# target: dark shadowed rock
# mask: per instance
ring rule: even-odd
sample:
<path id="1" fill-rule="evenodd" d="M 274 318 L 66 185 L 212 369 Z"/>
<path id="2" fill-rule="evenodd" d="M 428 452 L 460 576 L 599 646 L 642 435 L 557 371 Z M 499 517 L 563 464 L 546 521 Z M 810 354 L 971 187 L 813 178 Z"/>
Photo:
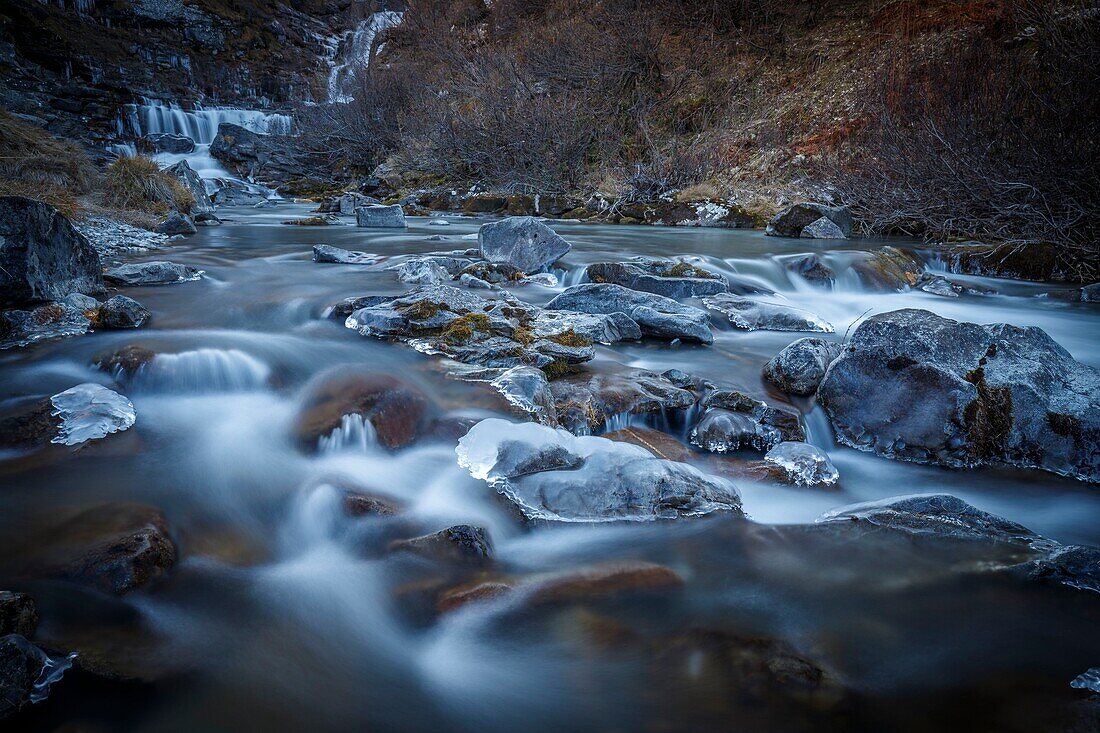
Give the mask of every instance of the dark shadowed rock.
<path id="1" fill-rule="evenodd" d="M 708 344 L 713 342 L 713 337 L 705 311 L 656 294 L 636 291 L 618 285 L 606 283 L 587 283 L 568 288 L 549 302 L 547 308 L 553 310 L 567 310 L 593 314 L 624 313 L 639 325 L 643 336 L 672 340 L 678 338 L 682 340 Z"/>
<path id="2" fill-rule="evenodd" d="M 361 206 L 355 210 L 357 226 L 369 228 L 406 228 L 407 226 L 403 209 L 399 204 L 389 206 L 381 205 L 373 205 Z"/>
<path id="3" fill-rule="evenodd" d="M 214 208 L 207 193 L 205 183 L 189 165 L 187 160 L 182 160 L 165 169 L 166 173 L 172 174 L 191 195 L 195 200 L 190 212 L 195 216 L 195 222 L 200 222 L 200 215 L 212 215 Z"/>
<path id="4" fill-rule="evenodd" d="M 804 396 L 811 395 L 815 393 L 829 365 L 838 354 L 840 349 L 839 345 L 817 338 L 810 337 L 800 339 L 788 345 L 767 363 L 763 369 L 763 377 L 787 394 Z"/>
<path id="5" fill-rule="evenodd" d="M 1043 557 L 1012 569 L 1013 573 L 1030 581 L 1061 586 L 1100 594 L 1100 548 L 1088 546 L 1071 545 L 1058 547 Z"/>
<path id="6" fill-rule="evenodd" d="M 629 443 L 643 447 L 657 457 L 678 462 L 688 462 L 696 456 L 692 449 L 667 433 L 648 428 L 633 426 L 602 434 L 605 439 Z"/>
<path id="7" fill-rule="evenodd" d="M 725 316 L 735 328 L 747 330 L 801 331 L 832 333 L 834 327 L 812 312 L 777 302 L 758 299 L 751 299 L 725 293 L 703 298 L 704 305 L 709 309 Z"/>
<path id="8" fill-rule="evenodd" d="M 525 603 L 532 606 L 582 601 L 626 593 L 676 589 L 682 587 L 684 582 L 680 575 L 668 567 L 648 562 L 632 561 L 601 564 L 528 579 L 520 587 L 530 592 Z"/>
<path id="9" fill-rule="evenodd" d="M 550 390 L 553 397 L 559 423 L 573 433 L 600 432 L 613 420 L 627 415 L 638 416 L 648 415 L 660 420 L 689 409 L 695 404 L 696 397 L 692 392 L 678 387 L 660 375 L 643 370 L 627 370 L 622 372 L 605 374 L 580 374 L 566 376 L 551 383 Z"/>
<path id="10" fill-rule="evenodd" d="M 170 133 L 153 133 L 144 136 L 137 141 L 137 147 L 141 152 L 152 153 L 186 154 L 195 151 L 195 142 L 192 138 L 185 135 Z"/>
<path id="11" fill-rule="evenodd" d="M 839 440 L 854 447 L 896 458 L 956 467 L 998 463 L 1040 468 L 1089 481 L 1100 482 L 1100 372 L 1080 364 L 1039 328 L 1021 328 L 1005 324 L 980 325 L 953 321 L 922 310 L 907 309 L 873 316 L 862 323 L 829 369 L 818 391 L 818 398 L 831 418 Z"/>
<path id="12" fill-rule="evenodd" d="M 488 535 L 484 529 L 470 525 L 456 525 L 432 534 L 391 543 L 390 550 L 396 552 L 407 552 L 430 559 L 451 562 L 481 564 L 487 562 L 493 553 Z"/>
<path id="13" fill-rule="evenodd" d="M 61 421 L 54 413 L 53 405 L 48 398 L 22 404 L 17 407 L 8 409 L 4 415 L 0 417 L 0 447 L 11 449 L 31 449 L 46 446 L 58 433 Z"/>
<path id="14" fill-rule="evenodd" d="M 116 285 L 125 286 L 160 285 L 177 283 L 198 280 L 204 272 L 198 268 L 166 261 L 152 261 L 148 262 L 124 264 L 106 271 L 103 276 L 106 281 Z"/>
<path id="15" fill-rule="evenodd" d="M 117 329 L 139 328 L 146 324 L 151 316 L 150 312 L 138 302 L 126 296 L 116 295 L 109 299 L 98 308 L 95 325 L 102 328 Z"/>
<path id="16" fill-rule="evenodd" d="M 129 345 L 117 351 L 97 357 L 93 364 L 104 371 L 117 377 L 131 377 L 155 358 L 157 353 L 147 348 Z"/>
<path id="17" fill-rule="evenodd" d="M 356 491 L 347 491 L 344 495 L 342 501 L 343 510 L 348 515 L 353 517 L 374 516 L 393 516 L 401 513 L 403 508 L 400 502 L 388 497 Z"/>
<path id="18" fill-rule="evenodd" d="M 675 299 L 704 296 L 727 292 L 730 288 L 725 277 L 680 261 L 652 258 L 639 258 L 635 261 L 611 263 L 596 263 L 586 267 L 586 274 L 592 283 L 612 283 L 634 290 L 652 293 Z"/>
<path id="19" fill-rule="evenodd" d="M 816 254 L 809 254 L 790 261 L 785 264 L 786 268 L 793 273 L 800 276 L 813 285 L 829 288 L 833 286 L 835 279 L 835 272 L 822 262 Z"/>
<path id="20" fill-rule="evenodd" d="M 181 235 L 188 236 L 197 233 L 197 228 L 194 222 L 189 216 L 177 212 L 172 214 L 163 222 L 157 228 L 157 232 L 168 236 Z"/>
<path id="21" fill-rule="evenodd" d="M 545 224 L 533 217 L 509 217 L 500 221 L 485 224 L 479 230 L 478 237 L 479 247 L 482 257 L 491 262 L 510 264 L 525 273 L 537 272 L 551 265 L 571 250 L 570 244 Z"/>
<path id="22" fill-rule="evenodd" d="M 772 218 L 767 225 L 765 233 L 770 236 L 793 237 L 800 237 L 804 229 L 824 218 L 835 226 L 837 231 L 845 238 L 851 235 L 853 223 L 851 212 L 845 207 L 831 207 L 814 203 L 800 203 L 789 207 Z M 819 230 L 825 226 L 818 224 Z"/>
<path id="23" fill-rule="evenodd" d="M 427 397 L 417 388 L 389 375 L 373 373 L 360 373 L 344 371 L 323 375 L 306 391 L 294 428 L 298 443 L 304 450 L 317 450 L 319 438 L 328 436 L 341 425 L 345 415 L 358 415 L 370 423 L 381 445 L 390 449 L 398 449 L 409 445 L 423 430 L 429 404 Z"/>
<path id="24" fill-rule="evenodd" d="M 49 660 L 46 654 L 28 641 L 21 635 L 15 633 L 0 637 L 0 721 L 9 718 L 31 702 L 31 695 Z"/>
<path id="25" fill-rule="evenodd" d="M 33 635 L 38 623 L 38 613 L 32 598 L 27 594 L 9 591 L 0 591 L 0 637 L 9 634 L 18 634 L 25 637 L 29 637 Z"/>
<path id="26" fill-rule="evenodd" d="M 104 292 L 99 256 L 88 240 L 73 227 L 53 206 L 26 198 L 7 196 L 0 198 L 0 306 L 15 305 L 44 300 L 59 300 L 74 292 L 96 295 Z"/>

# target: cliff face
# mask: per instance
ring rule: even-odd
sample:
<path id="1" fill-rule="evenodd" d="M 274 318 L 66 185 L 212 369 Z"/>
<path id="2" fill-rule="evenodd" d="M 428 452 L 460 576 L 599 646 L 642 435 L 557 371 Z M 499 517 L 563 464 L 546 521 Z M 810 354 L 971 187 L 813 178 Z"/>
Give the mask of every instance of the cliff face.
<path id="1" fill-rule="evenodd" d="M 143 96 L 187 102 L 202 100 L 241 106 L 287 107 L 292 104 L 324 98 L 325 57 L 335 52 L 337 35 L 355 22 L 355 12 L 363 12 L 353 0 L 298 0 L 291 4 L 243 0 L 51 0 L 8 0 L 0 9 L 0 105 L 15 113 L 31 116 L 56 135 L 83 139 L 94 144 L 112 138 L 119 107 Z"/>

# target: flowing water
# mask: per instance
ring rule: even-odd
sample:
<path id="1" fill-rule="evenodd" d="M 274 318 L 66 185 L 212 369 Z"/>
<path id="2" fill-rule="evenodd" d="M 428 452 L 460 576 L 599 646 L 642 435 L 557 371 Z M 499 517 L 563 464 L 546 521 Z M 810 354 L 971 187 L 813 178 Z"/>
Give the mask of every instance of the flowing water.
<path id="1" fill-rule="evenodd" d="M 112 683 L 72 670 L 28 716 L 28 725 L 49 731 L 68 721 L 111 730 L 164 731 L 393 729 L 398 730 L 798 730 L 806 721 L 787 709 L 720 708 L 732 694 L 702 655 L 660 654 L 658 642 L 692 629 L 715 628 L 784 639 L 835 674 L 866 703 L 845 725 L 867 730 L 1007 729 L 1043 715 L 1048 700 L 1069 700 L 1071 679 L 1100 662 L 1096 609 L 1068 591 L 1035 590 L 992 575 L 955 575 L 944 570 L 974 561 L 966 556 L 929 557 L 916 545 L 876 540 L 831 549 L 727 517 L 652 523 L 521 527 L 486 486 L 457 465 L 454 441 L 424 442 L 396 453 L 381 449 L 370 425 L 350 418 L 311 455 L 294 444 L 291 426 L 306 385 L 324 372 L 366 370 L 399 376 L 423 390 L 445 415 L 508 416 L 506 405 L 485 385 L 448 379 L 440 362 L 404 346 L 365 338 L 321 316 L 326 307 L 347 296 L 406 290 L 384 269 L 313 263 L 310 246 L 321 242 L 389 257 L 470 247 L 479 221 L 454 216 L 444 228 L 415 217 L 407 231 L 283 226 L 280 221 L 306 215 L 307 206 L 283 204 L 274 210 L 218 210 L 227 222 L 138 259 L 169 259 L 204 269 L 200 282 L 122 290 L 153 311 L 150 328 L 99 333 L 0 352 L 1 397 L 51 396 L 85 381 L 115 386 L 133 402 L 136 426 L 83 451 L 55 453 L 48 462 L 14 454 L 0 460 L 0 557 L 27 553 L 28 540 L 79 508 L 109 501 L 158 506 L 166 515 L 181 559 L 165 581 L 118 599 L 47 581 L 29 585 L 44 615 L 39 637 L 110 649 L 130 674 L 149 681 Z M 1082 362 L 1100 367 L 1096 305 L 1042 298 L 1039 284 L 961 278 L 997 288 L 999 295 L 951 299 L 920 292 L 885 294 L 866 291 L 846 268 L 856 251 L 876 242 L 821 243 L 767 238 L 758 232 L 553 223 L 574 246 L 562 279 L 567 285 L 585 263 L 640 254 L 685 256 L 708 268 L 757 281 L 833 323 L 838 341 L 863 315 L 916 306 L 956 319 L 1040 326 Z M 828 452 L 842 479 L 830 490 L 738 483 L 748 515 L 759 524 L 802 524 L 844 504 L 905 494 L 948 492 L 1062 543 L 1100 544 L 1100 494 L 1096 487 L 1036 471 L 1010 469 L 950 470 L 891 461 L 835 445 L 825 416 L 801 400 L 811 441 Z M 509 602 L 483 604 L 435 618 L 422 612 L 421 591 L 447 581 L 430 564 L 381 551 L 389 541 L 464 523 L 485 527 L 493 541 L 497 567 L 515 577 L 626 559 L 665 563 L 686 579 L 680 592 L 524 614 Z M 721 331 L 710 348 L 639 343 L 598 349 L 594 370 L 626 365 L 659 371 L 674 367 L 783 402 L 760 378 L 761 366 L 799 333 Z M 348 517 L 338 487 L 350 483 L 399 499 L 408 509 L 399 517 Z M 834 291 L 817 290 L 787 274 L 782 258 L 816 250 L 840 275 Z M 106 374 L 91 366 L 98 356 L 134 343 L 159 355 L 132 376 Z M 515 295 L 542 304 L 565 285 L 516 287 Z M 650 642 L 624 644 L 622 626 Z"/>

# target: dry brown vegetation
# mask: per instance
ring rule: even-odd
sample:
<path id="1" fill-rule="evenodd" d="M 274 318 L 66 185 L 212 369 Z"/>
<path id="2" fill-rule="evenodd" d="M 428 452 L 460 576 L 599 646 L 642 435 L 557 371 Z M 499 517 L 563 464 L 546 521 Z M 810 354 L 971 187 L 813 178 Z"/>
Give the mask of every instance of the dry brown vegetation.
<path id="1" fill-rule="evenodd" d="M 110 208 L 134 210 L 163 215 L 175 210 L 185 213 L 190 211 L 195 202 L 191 193 L 173 176 L 163 171 L 152 159 L 141 156 L 119 158 L 110 164 L 104 173 L 103 201 Z"/>
<path id="2" fill-rule="evenodd" d="M 906 231 L 944 238 L 967 236 L 1026 241 L 1082 242 L 1093 237 L 1100 193 L 1090 162 L 1096 159 L 1100 13 L 1075 0 L 827 0 L 819 2 L 680 0 L 495 0 L 411 0 L 403 23 L 376 39 L 385 48 L 359 76 L 355 103 L 332 107 L 314 128 L 341 162 L 364 168 L 387 159 L 422 182 L 481 183 L 502 192 L 598 192 L 621 201 L 649 200 L 691 186 L 751 205 L 830 192 L 852 204 L 871 231 Z"/>
<path id="3" fill-rule="evenodd" d="M 47 132 L 0 109 L 0 195 L 13 195 L 24 196 L 51 203 L 68 216 L 74 215 L 80 210 L 79 197 L 91 191 L 97 176 L 97 172 L 82 148 L 76 143 L 55 138 Z"/>

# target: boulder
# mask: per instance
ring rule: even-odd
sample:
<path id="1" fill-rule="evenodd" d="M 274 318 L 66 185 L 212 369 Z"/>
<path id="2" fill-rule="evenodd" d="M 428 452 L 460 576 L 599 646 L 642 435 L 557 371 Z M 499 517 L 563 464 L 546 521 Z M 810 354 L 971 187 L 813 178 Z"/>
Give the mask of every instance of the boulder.
<path id="1" fill-rule="evenodd" d="M 205 183 L 189 165 L 186 160 L 182 160 L 164 169 L 166 172 L 174 176 L 192 195 L 194 202 L 190 212 L 195 216 L 195 222 L 199 221 L 199 215 L 205 214 L 209 215 L 214 211 L 214 207 L 207 192 Z"/>
<path id="2" fill-rule="evenodd" d="M 483 225 L 478 232 L 479 249 L 483 258 L 491 262 L 510 264 L 524 273 L 534 273 L 550 266 L 571 250 L 571 245 L 545 224 L 533 217 L 510 217 Z"/>
<path id="3" fill-rule="evenodd" d="M 1071 545 L 1054 548 L 1049 554 L 1012 569 L 1012 573 L 1029 581 L 1050 585 L 1059 585 L 1100 595 L 1100 548 L 1087 546 Z"/>
<path id="4" fill-rule="evenodd" d="M 549 302 L 546 308 L 552 310 L 566 310 L 594 314 L 625 314 L 639 325 L 642 335 L 658 338 L 677 339 L 708 344 L 714 342 L 705 311 L 656 294 L 639 292 L 618 285 L 605 283 L 587 283 L 568 288 Z"/>
<path id="5" fill-rule="evenodd" d="M 602 314 L 579 313 L 567 311 L 541 310 L 536 316 L 529 326 L 535 338 L 551 338 L 566 332 L 571 331 L 579 336 L 592 342 L 607 345 L 625 340 L 637 340 L 641 338 L 641 329 L 635 321 L 622 313 Z"/>
<path id="6" fill-rule="evenodd" d="M 380 259 L 378 256 L 359 251 L 351 251 L 325 244 L 313 245 L 313 261 L 321 263 L 368 265 L 377 263 Z"/>
<path id="7" fill-rule="evenodd" d="M 783 441 L 801 441 L 805 439 L 805 432 L 798 413 L 787 408 L 776 407 L 750 397 L 742 392 L 731 389 L 717 389 L 706 394 L 699 404 L 705 409 L 700 419 L 691 432 L 690 439 L 692 443 L 710 452 L 722 453 L 748 448 L 766 452 Z"/>
<path id="8" fill-rule="evenodd" d="M 830 324 L 812 312 L 774 301 L 746 298 L 727 293 L 705 297 L 701 300 L 707 308 L 726 317 L 735 328 L 746 330 L 801 331 L 832 333 L 834 329 Z"/>
<path id="9" fill-rule="evenodd" d="M 815 239 L 845 239 L 848 235 L 840 227 L 827 217 L 823 216 L 803 228 L 799 236 L 802 238 Z"/>
<path id="10" fill-rule="evenodd" d="M 839 473 L 827 455 L 817 447 L 800 441 L 785 441 L 770 449 L 763 459 L 781 468 L 786 473 L 786 481 L 795 485 L 814 486 L 826 486 L 834 484 L 839 480 Z"/>
<path id="11" fill-rule="evenodd" d="M 822 262 L 816 254 L 808 254 L 785 263 L 785 267 L 791 272 L 801 277 L 811 284 L 820 287 L 831 288 L 835 282 L 835 272 Z"/>
<path id="12" fill-rule="evenodd" d="M 392 268 L 396 271 L 398 280 L 404 283 L 426 285 L 440 285 L 451 280 L 450 274 L 441 266 L 429 258 L 415 258 L 406 261 Z"/>
<path id="13" fill-rule="evenodd" d="M 113 329 L 139 328 L 146 324 L 152 314 L 146 308 L 136 301 L 124 295 L 116 295 L 109 299 L 99 307 L 96 314 L 95 323 L 97 327 Z"/>
<path id="14" fill-rule="evenodd" d="M 40 341 L 82 334 L 88 331 L 92 324 L 86 312 L 66 303 L 48 303 L 29 310 L 15 309 L 0 311 L 0 348 L 23 346 Z"/>
<path id="15" fill-rule="evenodd" d="M 550 382 L 542 370 L 528 366 L 517 366 L 506 370 L 492 379 L 490 383 L 511 404 L 529 414 L 542 424 L 557 425 L 557 415 L 554 397 L 550 389 Z"/>
<path id="16" fill-rule="evenodd" d="M 807 396 L 815 393 L 829 365 L 839 352 L 840 346 L 819 338 L 808 337 L 797 340 L 783 349 L 763 367 L 763 377 L 785 393 L 802 396 Z"/>
<path id="17" fill-rule="evenodd" d="M 484 564 L 489 560 L 492 554 L 491 544 L 487 532 L 482 528 L 470 525 L 456 525 L 432 534 L 409 539 L 396 541 L 390 544 L 389 549 L 394 552 L 406 552 L 430 559 L 453 563 L 476 564 Z"/>
<path id="18" fill-rule="evenodd" d="M 156 228 L 156 232 L 170 236 L 179 235 L 188 236 L 197 233 L 197 228 L 194 222 L 189 216 L 177 212 L 172 214 Z"/>
<path id="19" fill-rule="evenodd" d="M 864 253 L 852 264 L 852 268 L 866 287 L 880 291 L 902 291 L 910 289 L 920 281 L 924 274 L 924 262 L 913 253 L 891 246 L 887 246 L 871 252 Z"/>
<path id="20" fill-rule="evenodd" d="M 371 228 L 406 228 L 407 226 L 403 209 L 400 205 L 396 204 L 390 206 L 380 205 L 361 206 L 355 210 L 357 226 Z"/>
<path id="21" fill-rule="evenodd" d="M 37 626 L 39 618 L 35 603 L 28 594 L 9 591 L 0 591 L 0 637 L 10 634 L 16 634 L 26 637 L 32 636 Z"/>
<path id="22" fill-rule="evenodd" d="M 0 636 L 0 721 L 9 718 L 31 703 L 35 686 L 50 662 L 46 654 L 28 641 L 22 635 L 14 634 Z"/>
<path id="23" fill-rule="evenodd" d="M 403 448 L 413 442 L 423 430 L 430 402 L 421 390 L 392 376 L 377 373 L 349 371 L 345 369 L 322 375 L 306 390 L 294 424 L 294 431 L 299 446 L 306 450 L 317 450 L 320 439 L 329 437 L 334 431 L 341 428 L 345 416 L 358 415 L 371 425 L 379 444 L 389 449 Z"/>
<path id="24" fill-rule="evenodd" d="M 0 306 L 16 305 L 45 300 L 59 300 L 72 293 L 98 295 L 104 292 L 99 255 L 87 239 L 74 228 L 70 222 L 53 207 L 47 204 L 22 197 L 0 196 Z"/>
<path id="25" fill-rule="evenodd" d="M 106 271 L 102 277 L 111 284 L 122 286 L 138 286 L 171 284 L 199 280 L 204 271 L 191 266 L 179 264 L 167 261 L 152 261 L 146 262 L 124 264 Z"/>
<path id="26" fill-rule="evenodd" d="M 848 207 L 834 207 L 813 203 L 800 203 L 789 207 L 779 213 L 768 222 L 765 233 L 771 236 L 799 238 L 805 228 L 815 224 L 823 218 L 832 223 L 843 237 L 850 237 L 853 225 L 852 215 Z M 817 224 L 820 229 L 825 225 Z"/>
<path id="27" fill-rule="evenodd" d="M 740 497 L 733 485 L 720 478 L 708 476 L 688 465 L 658 458 L 642 447 L 592 436 L 575 436 L 566 431 L 532 423 L 515 424 L 492 417 L 476 424 L 459 442 L 457 450 L 459 462 L 475 478 L 485 480 L 531 520 L 591 522 L 617 520 L 639 521 L 697 516 L 721 510 L 741 515 Z"/>
<path id="28" fill-rule="evenodd" d="M 692 408 L 696 402 L 696 395 L 675 385 L 660 375 L 643 370 L 633 369 L 615 373 L 585 374 L 569 375 L 554 381 L 550 386 L 560 425 L 573 432 L 581 434 L 602 431 L 616 420 L 627 416 L 648 417 L 659 423 Z"/>
<path id="29" fill-rule="evenodd" d="M 591 282 L 616 284 L 634 290 L 652 293 L 675 299 L 681 299 L 727 292 L 731 288 L 724 277 L 687 263 L 653 258 L 640 258 L 636 261 L 612 263 L 596 263 L 586 267 L 586 275 Z"/>
<path id="30" fill-rule="evenodd" d="M 980 325 L 953 321 L 922 310 L 906 309 L 873 316 L 862 323 L 828 370 L 817 394 L 832 422 L 839 440 L 847 445 L 894 458 L 958 467 L 997 463 L 1038 468 L 1092 482 L 1100 482 L 1100 372 L 1078 362 L 1039 328 L 1019 328 L 1006 324 Z"/>
<path id="31" fill-rule="evenodd" d="M 192 138 L 185 135 L 170 133 L 153 133 L 144 136 L 137 141 L 138 150 L 145 153 L 189 154 L 195 151 L 195 142 Z"/>

